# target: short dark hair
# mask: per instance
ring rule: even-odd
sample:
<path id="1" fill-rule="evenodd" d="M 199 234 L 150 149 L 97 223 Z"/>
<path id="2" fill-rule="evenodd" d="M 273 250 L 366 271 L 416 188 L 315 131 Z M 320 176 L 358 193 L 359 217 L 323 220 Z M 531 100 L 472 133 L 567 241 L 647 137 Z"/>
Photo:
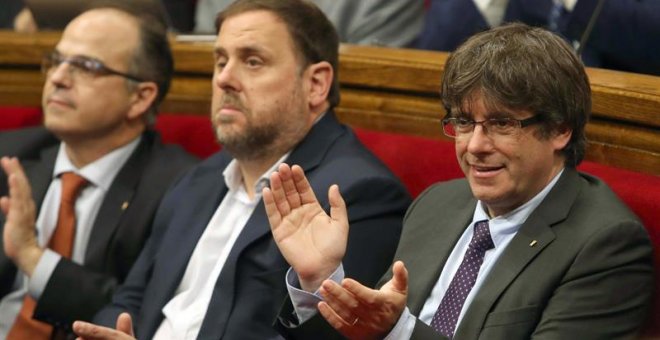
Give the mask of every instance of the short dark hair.
<path id="1" fill-rule="evenodd" d="M 540 132 L 544 139 L 563 127 L 572 130 L 571 139 L 563 150 L 566 166 L 575 167 L 583 160 L 586 146 L 585 126 L 591 113 L 591 92 L 588 78 L 583 65 L 570 46 L 560 37 L 544 29 L 531 27 L 520 23 L 515 23 L 498 27 L 478 34 L 470 38 L 453 52 L 446 62 L 441 89 L 441 98 L 446 107 L 459 107 L 475 93 L 480 92 L 486 106 L 492 109 L 500 107 L 516 110 L 527 110 L 542 117 Z"/>
<path id="2" fill-rule="evenodd" d="M 328 101 L 331 109 L 340 102 L 338 75 L 338 58 L 339 40 L 338 35 L 333 25 L 321 10 L 314 4 L 305 0 L 238 0 L 219 13 L 216 20 L 216 32 L 218 33 L 224 21 L 231 16 L 255 10 L 264 10 L 272 12 L 284 22 L 291 36 L 298 54 L 301 58 L 302 70 L 311 64 L 323 61 L 330 63 L 334 71 L 334 75 L 330 91 L 328 95 Z"/>
<path id="3" fill-rule="evenodd" d="M 149 124 L 153 124 L 161 103 L 169 90 L 174 71 L 174 61 L 167 34 L 167 23 L 165 14 L 160 7 L 130 0 L 94 1 L 86 10 L 99 9 L 113 9 L 124 13 L 134 18 L 138 24 L 139 32 L 139 42 L 128 67 L 128 73 L 136 76 L 147 81 L 152 81 L 156 83 L 158 88 L 158 95 L 148 110 L 146 118 Z M 131 80 L 127 80 L 130 87 L 133 84 Z"/>

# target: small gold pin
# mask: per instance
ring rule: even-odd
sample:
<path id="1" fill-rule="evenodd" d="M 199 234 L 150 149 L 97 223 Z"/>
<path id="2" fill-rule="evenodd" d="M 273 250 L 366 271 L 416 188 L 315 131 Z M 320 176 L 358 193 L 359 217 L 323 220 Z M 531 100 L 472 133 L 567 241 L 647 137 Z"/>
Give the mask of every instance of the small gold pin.
<path id="1" fill-rule="evenodd" d="M 536 240 L 532 240 L 529 245 L 530 247 L 534 247 L 537 243 L 537 242 Z"/>
<path id="2" fill-rule="evenodd" d="M 126 210 L 128 208 L 129 204 L 129 203 L 130 202 L 127 201 L 123 202 L 123 203 L 121 207 L 122 210 Z"/>

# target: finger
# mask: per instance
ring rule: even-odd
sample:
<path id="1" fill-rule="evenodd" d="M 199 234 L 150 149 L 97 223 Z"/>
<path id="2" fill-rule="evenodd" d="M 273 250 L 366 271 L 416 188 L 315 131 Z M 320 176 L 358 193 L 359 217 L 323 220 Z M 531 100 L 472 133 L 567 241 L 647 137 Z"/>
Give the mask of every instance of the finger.
<path id="1" fill-rule="evenodd" d="M 343 330 L 351 325 L 337 314 L 326 302 L 322 301 L 317 306 L 319 312 L 326 320 L 331 326 L 341 332 Z"/>
<path id="2" fill-rule="evenodd" d="M 283 187 L 282 183 L 284 179 L 282 178 L 283 174 L 279 172 L 274 172 L 271 176 L 270 186 L 270 190 L 272 191 L 274 203 L 281 216 L 284 217 L 290 213 L 291 209 L 287 200 Z"/>
<path id="3" fill-rule="evenodd" d="M 327 304 L 331 308 L 338 314 L 338 316 L 348 322 L 351 322 L 355 317 L 356 310 L 360 307 L 357 299 L 346 289 L 335 282 L 327 280 L 323 282 L 319 292 Z"/>
<path id="4" fill-rule="evenodd" d="M 332 219 L 344 225 L 348 226 L 348 219 L 346 206 L 344 201 L 340 193 L 338 185 L 335 184 L 330 187 L 328 191 L 328 197 L 330 205 L 330 214 Z"/>
<path id="5" fill-rule="evenodd" d="M 8 197 L 4 196 L 0 198 L 0 208 L 5 216 L 8 214 L 10 206 L 10 201 Z"/>
<path id="6" fill-rule="evenodd" d="M 357 281 L 349 278 L 343 280 L 341 286 L 349 293 L 357 299 L 372 304 L 378 299 L 378 295 L 379 291 L 370 288 L 363 285 Z"/>
<path id="7" fill-rule="evenodd" d="M 276 205 L 271 189 L 267 188 L 262 189 L 262 194 L 265 208 L 271 229 L 274 230 L 279 227 L 282 220 L 282 217 Z"/>
<path id="8" fill-rule="evenodd" d="M 393 270 L 392 287 L 396 290 L 402 293 L 407 293 L 408 285 L 408 273 L 403 262 L 397 260 L 393 266 Z"/>
<path id="9" fill-rule="evenodd" d="M 318 201 L 314 193 L 312 188 L 307 179 L 302 168 L 297 165 L 291 166 L 292 177 L 297 190 L 300 195 L 302 205 L 303 204 L 314 203 L 318 204 Z"/>
<path id="10" fill-rule="evenodd" d="M 294 209 L 300 207 L 302 203 L 300 194 L 298 191 L 294 182 L 292 171 L 290 167 L 286 164 L 281 164 L 279 168 L 280 173 L 282 178 L 282 187 L 287 201 L 291 209 Z"/>
<path id="11" fill-rule="evenodd" d="M 97 340 L 110 339 L 114 330 L 96 325 L 87 322 L 79 321 L 75 321 L 73 324 L 73 331 L 79 338 L 87 340 Z"/>
<path id="12" fill-rule="evenodd" d="M 129 313 L 121 313 L 117 319 L 116 325 L 116 329 L 119 331 L 131 336 L 134 336 L 131 317 Z"/>

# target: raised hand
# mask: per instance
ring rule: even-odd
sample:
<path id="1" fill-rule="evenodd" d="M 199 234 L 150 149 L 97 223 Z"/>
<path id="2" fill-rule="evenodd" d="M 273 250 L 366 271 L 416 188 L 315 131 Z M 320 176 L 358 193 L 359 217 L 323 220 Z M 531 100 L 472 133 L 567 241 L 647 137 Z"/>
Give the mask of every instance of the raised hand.
<path id="1" fill-rule="evenodd" d="M 32 198 L 31 189 L 29 183 L 17 158 L 2 157 L 0 163 L 8 178 L 9 196 L 0 198 L 0 208 L 5 215 L 6 219 L 3 231 L 3 243 L 5 254 L 14 261 L 20 270 L 29 276 L 31 276 L 34 269 L 44 251 L 38 246 L 35 230 L 36 210 L 35 204 Z"/>
<path id="2" fill-rule="evenodd" d="M 350 279 L 343 280 L 341 286 L 330 280 L 323 281 L 320 292 L 325 301 L 319 303 L 318 308 L 322 316 L 336 329 L 344 336 L 350 339 L 381 339 L 387 335 L 395 325 L 406 307 L 408 284 L 408 274 L 403 262 L 397 261 L 393 267 L 393 278 L 378 290 L 371 289 L 362 285 L 357 281 Z"/>
<path id="3" fill-rule="evenodd" d="M 131 315 L 127 313 L 123 313 L 118 316 L 116 324 L 116 329 L 101 326 L 86 322 L 80 321 L 73 322 L 73 330 L 78 336 L 77 340 L 108 340 L 112 339 L 119 340 L 131 340 L 135 339 L 133 331 Z"/>
<path id="4" fill-rule="evenodd" d="M 348 231 L 348 223 L 346 207 L 337 185 L 333 185 L 329 188 L 328 195 L 330 206 L 330 216 L 323 210 L 316 197 L 301 167 L 296 165 L 290 167 L 283 163 L 271 177 L 270 188 L 263 189 L 263 197 L 274 240 L 285 258 L 298 275 L 303 289 L 312 292 L 317 290 L 323 280 L 330 276 L 340 264 L 346 250 Z"/>

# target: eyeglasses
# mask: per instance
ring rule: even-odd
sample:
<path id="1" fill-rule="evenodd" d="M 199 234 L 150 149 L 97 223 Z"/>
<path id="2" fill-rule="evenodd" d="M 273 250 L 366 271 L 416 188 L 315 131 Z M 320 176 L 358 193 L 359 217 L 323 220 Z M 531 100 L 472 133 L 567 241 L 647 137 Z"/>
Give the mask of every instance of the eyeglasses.
<path id="1" fill-rule="evenodd" d="M 67 63 L 69 66 L 68 70 L 70 74 L 88 78 L 112 75 L 118 75 L 137 82 L 141 82 L 146 81 L 141 78 L 114 70 L 104 65 L 103 62 L 93 58 L 84 56 L 77 56 L 65 57 L 57 52 L 53 52 L 44 56 L 42 60 L 42 71 L 46 76 L 50 76 L 54 70 L 58 68 L 63 63 Z"/>
<path id="2" fill-rule="evenodd" d="M 491 137 L 505 137 L 517 135 L 521 129 L 530 125 L 540 123 L 542 119 L 541 115 L 536 115 L 529 118 L 520 120 L 512 118 L 492 118 L 481 121 L 476 121 L 466 118 L 445 117 L 442 121 L 443 129 L 444 134 L 449 137 L 456 138 L 466 137 L 472 133 L 477 124 L 481 124 L 485 133 Z"/>

